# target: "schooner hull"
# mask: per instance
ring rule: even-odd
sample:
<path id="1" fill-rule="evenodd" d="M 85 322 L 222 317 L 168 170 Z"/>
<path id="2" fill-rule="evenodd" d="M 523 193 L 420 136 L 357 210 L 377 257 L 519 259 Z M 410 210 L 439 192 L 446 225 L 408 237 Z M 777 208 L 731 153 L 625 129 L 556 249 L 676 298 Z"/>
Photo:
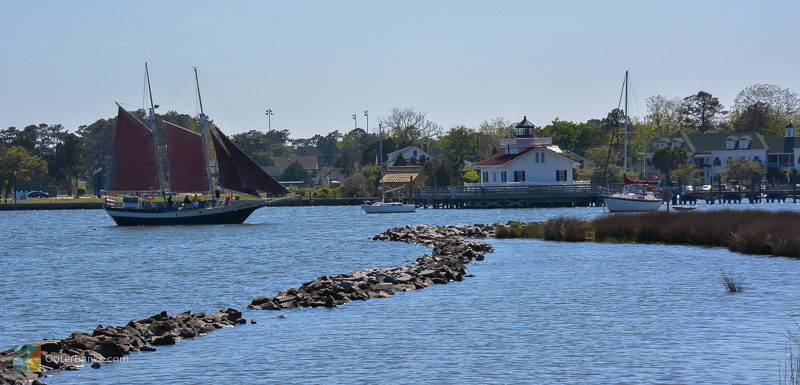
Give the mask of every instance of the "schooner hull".
<path id="1" fill-rule="evenodd" d="M 264 205 L 261 201 L 246 202 L 207 209 L 199 209 L 176 211 L 151 211 L 138 209 L 106 208 L 106 211 L 119 226 L 146 226 L 169 225 L 196 225 L 219 224 L 241 224 L 256 210 Z"/>

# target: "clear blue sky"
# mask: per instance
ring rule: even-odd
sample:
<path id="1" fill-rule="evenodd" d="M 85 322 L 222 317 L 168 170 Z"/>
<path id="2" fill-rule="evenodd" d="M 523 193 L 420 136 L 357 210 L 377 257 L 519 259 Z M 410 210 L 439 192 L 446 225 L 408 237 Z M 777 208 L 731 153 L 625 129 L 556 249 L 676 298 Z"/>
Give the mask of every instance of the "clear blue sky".
<path id="1" fill-rule="evenodd" d="M 6 1 L 0 14 L 2 84 L 0 95 L 0 128 L 37 123 L 63 123 L 69 130 L 115 114 L 114 100 L 134 109 L 142 106 L 144 62 L 150 62 L 155 101 L 165 110 L 194 114 L 197 110 L 190 69 L 199 67 L 206 113 L 227 133 L 266 128 L 265 108 L 273 109 L 272 129 L 289 129 L 293 138 L 339 130 L 343 133 L 353 128 L 352 113 L 359 113 L 359 127 L 365 127 L 362 110 L 370 110 L 370 129 L 393 107 L 412 107 L 427 112 L 429 119 L 447 128 L 460 123 L 475 128 L 482 120 L 500 116 L 516 121 L 524 115 L 542 126 L 556 118 L 578 121 L 603 116 L 616 105 L 624 70 L 630 69 L 635 100 L 631 112 L 641 116 L 645 111 L 644 98 L 654 94 L 685 97 L 702 89 L 713 93 L 728 107 L 741 89 L 755 83 L 769 83 L 800 92 L 800 50 L 796 44 L 800 31 L 800 2 L 796 1 L 538 1 L 238 1 L 222 2 L 186 1 Z"/>

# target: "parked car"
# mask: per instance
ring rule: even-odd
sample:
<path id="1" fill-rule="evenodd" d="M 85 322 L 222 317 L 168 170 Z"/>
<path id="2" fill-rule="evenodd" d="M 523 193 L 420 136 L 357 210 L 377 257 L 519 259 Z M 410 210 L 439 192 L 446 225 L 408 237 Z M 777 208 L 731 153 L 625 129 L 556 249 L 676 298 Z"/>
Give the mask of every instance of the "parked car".
<path id="1" fill-rule="evenodd" d="M 27 197 L 30 198 L 45 198 L 49 197 L 49 193 L 41 191 L 31 191 L 27 193 Z"/>
<path id="2" fill-rule="evenodd" d="M 702 185 L 701 190 L 702 191 L 710 191 L 712 190 L 712 186 L 707 184 L 706 185 Z"/>

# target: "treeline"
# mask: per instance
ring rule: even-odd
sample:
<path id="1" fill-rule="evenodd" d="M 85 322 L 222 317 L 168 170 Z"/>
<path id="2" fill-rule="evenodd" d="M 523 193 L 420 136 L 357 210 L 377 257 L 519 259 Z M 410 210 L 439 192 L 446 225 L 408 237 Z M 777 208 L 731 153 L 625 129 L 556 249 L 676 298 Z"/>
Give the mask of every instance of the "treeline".
<path id="1" fill-rule="evenodd" d="M 781 136 L 786 123 L 798 121 L 799 96 L 790 90 L 767 84 L 757 84 L 741 90 L 729 111 L 711 93 L 703 91 L 681 98 L 671 98 L 660 95 L 648 97 L 646 116 L 630 116 L 629 155 L 631 164 L 641 161 L 645 136 L 649 145 L 656 138 L 669 136 L 679 130 L 694 132 L 756 131 L 767 136 Z M 16 184 L 55 186 L 72 194 L 75 190 L 75 180 L 82 179 L 92 184 L 92 176 L 110 163 L 116 117 L 98 120 L 69 133 L 61 124 L 36 124 L 22 128 L 10 127 L 0 132 L 0 187 L 5 194 Z M 428 119 L 424 112 L 410 108 L 394 108 L 379 122 L 383 129 L 383 150 L 384 161 L 387 153 L 415 144 L 433 156 L 424 161 L 423 170 L 428 184 L 442 186 L 477 180 L 477 173 L 464 167 L 465 161 L 478 161 L 499 151 L 499 140 L 513 135 L 515 122 L 501 117 L 486 120 L 477 127 L 456 126 L 446 129 Z M 326 170 L 339 169 L 346 177 L 345 184 L 349 194 L 375 194 L 379 172 L 376 166 L 380 147 L 377 124 L 373 123 L 369 132 L 359 128 L 342 133 L 337 130 L 308 138 L 290 138 L 290 130 L 258 131 L 254 130 L 234 135 L 230 138 L 261 165 L 273 165 L 276 156 L 317 156 L 322 171 L 320 180 L 326 176 Z M 621 177 L 622 147 L 621 133 L 625 120 L 624 111 L 613 109 L 603 117 L 582 122 L 573 122 L 556 118 L 549 124 L 536 129 L 536 135 L 553 137 L 554 143 L 586 159 L 587 167 L 578 173 L 577 178 L 601 183 L 607 180 L 617 180 Z M 195 117 L 171 111 L 156 117 L 197 131 L 199 123 Z M 141 120 L 144 116 L 144 111 L 132 111 Z"/>

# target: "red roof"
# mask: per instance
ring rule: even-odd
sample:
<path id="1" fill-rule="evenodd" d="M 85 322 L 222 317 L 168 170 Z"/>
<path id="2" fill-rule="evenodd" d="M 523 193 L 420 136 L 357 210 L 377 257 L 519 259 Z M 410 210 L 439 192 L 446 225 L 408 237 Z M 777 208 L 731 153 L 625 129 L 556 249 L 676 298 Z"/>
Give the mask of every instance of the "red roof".
<path id="1" fill-rule="evenodd" d="M 503 152 L 498 153 L 488 158 L 472 164 L 474 166 L 484 166 L 503 165 L 508 164 L 542 147 L 540 146 L 537 146 L 526 149 L 526 150 L 516 154 L 507 154 Z"/>

